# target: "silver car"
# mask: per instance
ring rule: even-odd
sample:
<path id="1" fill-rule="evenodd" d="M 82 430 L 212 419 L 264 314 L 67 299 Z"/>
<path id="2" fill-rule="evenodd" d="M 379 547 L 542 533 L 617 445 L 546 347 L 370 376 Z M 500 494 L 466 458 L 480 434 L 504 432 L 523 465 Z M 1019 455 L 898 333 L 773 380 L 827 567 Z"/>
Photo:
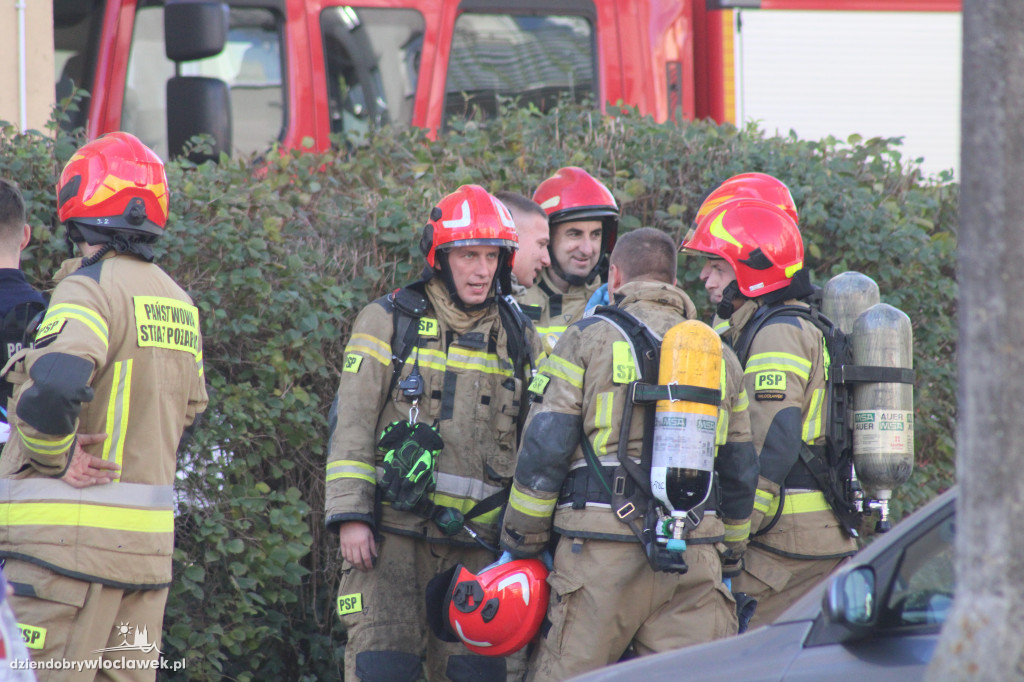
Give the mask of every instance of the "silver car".
<path id="1" fill-rule="evenodd" d="M 875 682 L 921 680 L 938 641 L 939 631 L 951 607 L 955 589 L 953 557 L 956 486 L 897 524 L 888 534 L 879 536 L 834 574 L 780 615 L 774 622 L 735 637 L 617 664 L 573 679 L 583 682 L 637 680 L 656 682 L 661 680 L 742 681 L 853 680 Z"/>

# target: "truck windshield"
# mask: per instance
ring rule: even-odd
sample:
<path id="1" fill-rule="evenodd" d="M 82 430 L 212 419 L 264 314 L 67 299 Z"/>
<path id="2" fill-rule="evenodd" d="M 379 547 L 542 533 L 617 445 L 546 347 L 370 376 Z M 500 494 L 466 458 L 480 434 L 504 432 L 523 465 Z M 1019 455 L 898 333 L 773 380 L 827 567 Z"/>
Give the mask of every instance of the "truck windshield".
<path id="1" fill-rule="evenodd" d="M 271 11 L 264 9 L 231 7 L 227 45 L 216 57 L 181 63 L 181 75 L 219 78 L 229 84 L 234 152 L 244 154 L 266 150 L 270 143 L 282 135 L 285 119 L 279 22 Z M 141 7 L 137 12 L 128 67 L 122 112 L 121 128 L 134 134 L 163 157 L 167 157 L 166 83 L 174 74 L 174 63 L 166 58 L 164 43 L 163 6 Z"/>
<path id="2" fill-rule="evenodd" d="M 348 140 L 357 139 L 373 127 L 389 124 L 403 128 L 411 126 L 425 24 L 421 13 L 411 9 L 378 9 L 338 6 L 325 9 L 320 18 L 323 36 L 331 129 L 331 134 L 343 134 Z"/>
<path id="3" fill-rule="evenodd" d="M 589 98 L 596 99 L 594 89 L 595 51 L 592 24 L 581 16 L 521 16 L 506 14 L 463 13 L 456 19 L 446 83 L 445 118 L 475 116 L 491 117 L 497 114 L 500 98 L 508 98 L 518 106 L 535 105 L 541 112 L 552 108 L 562 96 L 578 102 Z"/>

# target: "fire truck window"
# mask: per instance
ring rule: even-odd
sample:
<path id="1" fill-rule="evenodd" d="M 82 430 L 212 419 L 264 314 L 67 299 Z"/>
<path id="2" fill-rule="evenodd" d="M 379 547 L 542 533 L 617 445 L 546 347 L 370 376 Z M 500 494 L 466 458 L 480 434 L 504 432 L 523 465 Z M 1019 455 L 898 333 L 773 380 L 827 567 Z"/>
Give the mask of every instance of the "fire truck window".
<path id="1" fill-rule="evenodd" d="M 594 65 L 596 60 L 593 28 L 587 19 L 577 16 L 519 16 L 507 14 L 464 13 L 456 19 L 446 82 L 445 118 L 477 116 L 491 117 L 497 114 L 499 98 L 507 98 L 518 106 L 534 106 L 543 112 L 556 105 L 562 96 L 578 102 L 595 97 Z"/>
<path id="2" fill-rule="evenodd" d="M 331 134 L 342 134 L 348 142 L 356 142 L 372 128 L 390 124 L 404 128 L 411 125 L 424 23 L 422 15 L 417 11 L 409 9 L 372 9 L 347 6 L 325 8 L 321 16 L 331 129 Z"/>
<path id="3" fill-rule="evenodd" d="M 231 8 L 227 45 L 220 54 L 206 59 L 180 63 L 180 75 L 214 77 L 225 81 L 230 89 L 233 146 L 236 153 L 248 154 L 265 150 L 282 135 L 285 121 L 280 23 L 273 12 L 263 9 Z M 163 38 L 163 8 L 157 4 L 138 9 L 127 73 L 121 125 L 122 129 L 133 133 L 163 157 L 167 158 L 166 121 L 166 82 L 174 73 L 174 63 L 166 59 Z"/>
<path id="4" fill-rule="evenodd" d="M 88 92 L 92 87 L 91 78 L 104 6 L 103 0 L 53 0 L 55 81 L 57 104 L 80 89 Z M 61 127 L 70 130 L 84 125 L 89 103 L 89 96 L 85 94 L 76 111 L 67 110 L 67 119 L 61 122 Z"/>

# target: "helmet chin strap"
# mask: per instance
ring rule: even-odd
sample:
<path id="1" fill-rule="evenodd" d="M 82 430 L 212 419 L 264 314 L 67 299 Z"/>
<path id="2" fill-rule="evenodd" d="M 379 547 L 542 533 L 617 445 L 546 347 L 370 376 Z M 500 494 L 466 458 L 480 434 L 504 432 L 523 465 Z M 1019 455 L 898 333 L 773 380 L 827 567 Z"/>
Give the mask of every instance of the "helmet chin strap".
<path id="1" fill-rule="evenodd" d="M 722 293 L 722 299 L 718 305 L 716 312 L 718 317 L 722 319 L 729 319 L 732 315 L 734 311 L 734 299 L 741 295 L 737 280 L 732 280 L 725 288 Z"/>

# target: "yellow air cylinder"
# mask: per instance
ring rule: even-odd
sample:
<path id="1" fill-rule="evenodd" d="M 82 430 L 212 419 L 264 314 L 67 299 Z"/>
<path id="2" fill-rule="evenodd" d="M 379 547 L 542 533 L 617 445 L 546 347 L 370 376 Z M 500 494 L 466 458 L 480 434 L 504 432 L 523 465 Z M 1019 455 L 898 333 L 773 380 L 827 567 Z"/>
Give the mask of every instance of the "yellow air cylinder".
<path id="1" fill-rule="evenodd" d="M 714 461 L 718 411 L 717 406 L 689 400 L 659 400 L 656 405 L 651 474 L 652 492 L 670 510 L 685 512 L 700 504 L 710 491 Z M 665 334 L 661 348 L 659 374 L 659 385 L 677 384 L 702 388 L 719 394 L 723 370 L 721 340 L 712 328 L 700 321 L 687 320 L 673 327 Z"/>

